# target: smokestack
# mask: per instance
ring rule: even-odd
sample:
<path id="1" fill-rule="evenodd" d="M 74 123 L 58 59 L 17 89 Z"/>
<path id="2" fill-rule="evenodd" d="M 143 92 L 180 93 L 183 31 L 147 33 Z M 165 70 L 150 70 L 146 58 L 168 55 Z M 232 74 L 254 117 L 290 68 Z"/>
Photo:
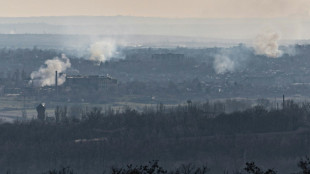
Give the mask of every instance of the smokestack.
<path id="1" fill-rule="evenodd" d="M 55 71 L 59 72 L 60 73 L 64 72 L 69 68 L 71 67 L 70 59 L 69 59 L 63 54 L 61 58 L 55 57 L 56 58 L 46 60 L 44 64 L 47 66 L 41 66 L 37 71 L 33 71 L 30 76 L 32 81 L 33 81 L 35 86 L 41 86 L 39 87 L 50 86 L 56 86 L 55 79 Z M 65 76 L 58 76 L 58 73 L 57 76 L 57 86 L 60 85 L 62 85 L 65 81 L 66 80 Z"/>
<path id="2" fill-rule="evenodd" d="M 285 97 L 283 93 L 283 110 L 285 107 Z"/>
<path id="3" fill-rule="evenodd" d="M 59 72 L 55 71 L 55 87 L 56 95 L 58 95 L 58 73 Z"/>

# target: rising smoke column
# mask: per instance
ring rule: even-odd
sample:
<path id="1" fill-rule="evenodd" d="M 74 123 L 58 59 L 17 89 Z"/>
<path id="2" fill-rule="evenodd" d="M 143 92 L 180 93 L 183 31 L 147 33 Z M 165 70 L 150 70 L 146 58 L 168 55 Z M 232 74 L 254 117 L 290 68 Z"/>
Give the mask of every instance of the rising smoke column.
<path id="1" fill-rule="evenodd" d="M 222 73 L 230 72 L 234 71 L 235 67 L 235 62 L 228 57 L 229 56 L 223 55 L 216 55 L 214 59 L 213 65 L 214 69 L 217 74 L 224 74 Z"/>
<path id="2" fill-rule="evenodd" d="M 66 70 L 66 69 L 71 67 L 71 64 L 69 59 L 63 54 L 61 58 L 56 57 L 45 61 L 45 66 L 41 66 L 38 71 L 36 71 L 32 72 L 30 76 L 32 80 L 30 81 L 36 86 L 41 86 L 39 87 L 55 85 L 55 71 L 58 71 L 59 73 L 67 71 Z M 64 75 L 58 77 L 58 84 L 61 85 L 66 81 L 64 80 L 66 80 Z"/>
<path id="3" fill-rule="evenodd" d="M 278 42 L 280 38 L 279 34 L 275 32 L 264 32 L 266 33 L 259 34 L 256 38 L 254 44 L 255 53 L 258 55 L 264 55 L 271 58 L 276 58 L 281 56 L 282 55 L 282 51 L 279 50 Z"/>
<path id="4" fill-rule="evenodd" d="M 99 41 L 101 42 L 97 42 L 91 45 L 90 49 L 91 55 L 90 60 L 100 62 L 104 62 L 111 59 L 116 53 L 117 55 L 117 48 L 115 42 L 111 41 Z"/>

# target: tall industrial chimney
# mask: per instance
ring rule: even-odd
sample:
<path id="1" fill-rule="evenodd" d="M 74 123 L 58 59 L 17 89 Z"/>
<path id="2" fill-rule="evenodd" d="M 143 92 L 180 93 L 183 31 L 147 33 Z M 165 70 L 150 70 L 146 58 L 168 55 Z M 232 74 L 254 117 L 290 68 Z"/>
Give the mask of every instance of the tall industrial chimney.
<path id="1" fill-rule="evenodd" d="M 55 71 L 55 90 L 57 96 L 58 94 L 58 73 L 59 72 Z"/>
<path id="2" fill-rule="evenodd" d="M 283 109 L 285 109 L 285 97 L 283 93 Z"/>

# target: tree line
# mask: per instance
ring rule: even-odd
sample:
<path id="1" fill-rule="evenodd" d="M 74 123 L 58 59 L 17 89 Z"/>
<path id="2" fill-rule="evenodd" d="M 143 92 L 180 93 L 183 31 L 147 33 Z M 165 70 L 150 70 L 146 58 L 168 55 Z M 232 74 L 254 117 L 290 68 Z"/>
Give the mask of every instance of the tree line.
<path id="1" fill-rule="evenodd" d="M 296 162 L 296 158 L 309 154 L 309 145 L 310 132 L 308 127 L 309 105 L 305 103 L 301 104 L 286 101 L 284 109 L 267 109 L 259 104 L 248 109 L 227 113 L 226 114 L 223 103 L 196 103 L 188 101 L 186 105 L 171 107 L 159 104 L 154 108 L 145 107 L 141 112 L 126 106 L 120 110 L 112 108 L 103 109 L 99 108 L 90 108 L 86 109 L 75 107 L 76 109 L 63 106 L 56 107 L 55 113 L 59 118 L 53 121 L 32 120 L 28 122 L 18 121 L 13 124 L 5 123 L 0 125 L 0 165 L 5 167 L 0 168 L 0 172 L 5 173 L 8 169 L 13 173 L 33 173 L 39 171 L 44 171 L 48 168 L 56 168 L 61 165 L 70 166 L 80 173 L 97 173 L 104 170 L 115 164 L 121 165 L 131 163 L 135 164 L 154 159 L 160 160 L 167 169 L 184 162 L 194 162 L 208 161 L 213 172 L 221 172 L 224 165 L 229 169 L 234 169 L 243 165 L 245 161 L 254 160 L 264 164 L 273 164 L 279 166 L 281 170 L 294 170 L 291 168 L 287 169 L 288 165 Z"/>

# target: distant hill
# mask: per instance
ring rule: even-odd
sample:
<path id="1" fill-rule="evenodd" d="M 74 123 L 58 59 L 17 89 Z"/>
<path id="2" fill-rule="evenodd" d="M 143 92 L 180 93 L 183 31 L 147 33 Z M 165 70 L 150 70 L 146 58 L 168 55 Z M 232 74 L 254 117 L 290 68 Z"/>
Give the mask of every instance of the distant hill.
<path id="1" fill-rule="evenodd" d="M 150 35 L 196 37 L 223 39 L 254 39 L 257 34 L 266 28 L 270 28 L 280 33 L 283 39 L 305 39 L 310 38 L 309 32 L 303 32 L 308 30 L 310 26 L 307 19 L 299 19 L 299 20 L 283 18 L 275 19 L 209 19 L 187 18 L 165 18 L 143 17 L 121 16 L 62 16 L 58 17 L 39 17 L 17 18 L 0 18 L 0 33 L 5 34 L 57 34 L 100 35 Z"/>
<path id="2" fill-rule="evenodd" d="M 151 47 L 155 48 L 158 47 L 162 48 L 181 47 L 193 47 L 197 48 L 208 47 L 228 47 L 233 46 L 247 41 L 237 40 L 211 39 L 195 37 L 177 36 L 153 35 L 85 35 L 63 34 L 0 34 L 0 48 L 32 48 L 34 47 L 46 49 L 78 49 L 81 51 L 88 49 L 94 43 L 100 41 L 106 41 L 106 40 L 115 42 L 118 46 L 141 47 Z"/>

